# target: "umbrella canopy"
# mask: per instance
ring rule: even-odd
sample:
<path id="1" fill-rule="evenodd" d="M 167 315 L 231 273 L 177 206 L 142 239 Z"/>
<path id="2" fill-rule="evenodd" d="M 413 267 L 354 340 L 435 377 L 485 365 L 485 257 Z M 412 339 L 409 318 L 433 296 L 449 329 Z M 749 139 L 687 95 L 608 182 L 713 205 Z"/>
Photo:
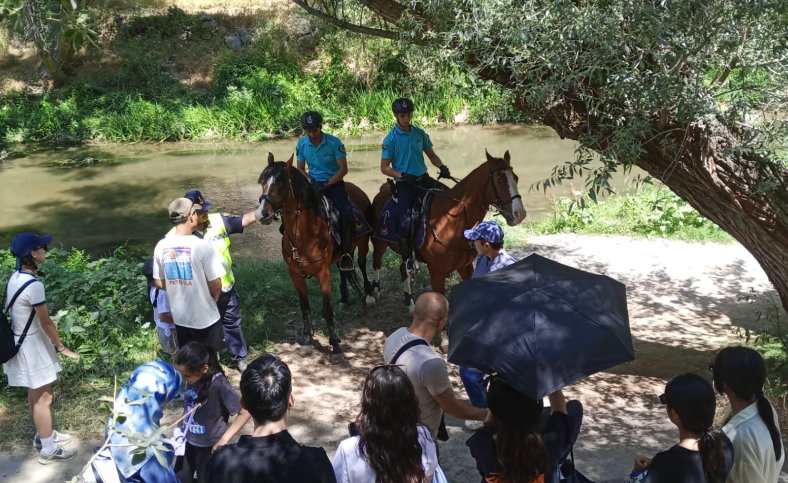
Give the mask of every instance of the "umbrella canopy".
<path id="1" fill-rule="evenodd" d="M 448 329 L 450 338 L 448 360 L 453 363 L 473 367 L 488 373 L 497 372 L 502 379 L 523 393 L 535 398 L 540 398 L 586 376 L 635 359 L 628 318 L 625 286 L 612 278 L 579 270 L 534 254 L 514 264 L 481 277 L 466 280 L 452 289 Z"/>

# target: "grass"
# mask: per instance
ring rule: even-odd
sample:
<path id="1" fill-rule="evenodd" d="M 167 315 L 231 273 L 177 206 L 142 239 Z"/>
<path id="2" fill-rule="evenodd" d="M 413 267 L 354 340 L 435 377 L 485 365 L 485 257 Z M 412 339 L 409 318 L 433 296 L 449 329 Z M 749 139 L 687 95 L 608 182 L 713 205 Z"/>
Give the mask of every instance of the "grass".
<path id="1" fill-rule="evenodd" d="M 645 186 L 636 191 L 620 195 L 614 195 L 596 203 L 586 198 L 576 197 L 562 197 L 557 200 L 552 214 L 535 221 L 527 220 L 520 225 L 513 227 L 504 226 L 507 246 L 524 246 L 529 236 L 562 233 L 570 233 L 600 235 L 622 235 L 673 239 L 694 242 L 732 243 L 733 238 L 708 219 L 704 218 L 693 208 L 665 187 Z"/>

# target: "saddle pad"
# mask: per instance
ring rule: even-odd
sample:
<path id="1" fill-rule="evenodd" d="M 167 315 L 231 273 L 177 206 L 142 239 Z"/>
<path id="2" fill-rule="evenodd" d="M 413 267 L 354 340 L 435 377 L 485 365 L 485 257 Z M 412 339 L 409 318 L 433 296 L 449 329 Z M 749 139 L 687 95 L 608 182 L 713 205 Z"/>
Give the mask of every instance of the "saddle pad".
<path id="1" fill-rule="evenodd" d="M 341 243 L 341 233 L 339 225 L 339 214 L 331 202 L 327 197 L 323 196 L 322 199 L 323 203 L 322 208 L 329 222 L 329 230 L 331 235 L 337 243 Z M 372 229 L 366 220 L 364 216 L 352 201 L 348 200 L 351 206 L 354 222 L 354 231 L 353 240 L 371 232 Z"/>
<path id="2" fill-rule="evenodd" d="M 387 201 L 378 219 L 373 236 L 390 243 L 399 243 L 398 229 L 399 223 L 399 208 L 395 199 L 391 196 Z M 423 245 L 426 237 L 426 227 L 430 211 L 430 206 L 432 199 L 432 194 L 428 192 L 422 197 L 421 204 L 424 207 L 419 214 L 414 243 L 414 248 L 418 249 Z"/>

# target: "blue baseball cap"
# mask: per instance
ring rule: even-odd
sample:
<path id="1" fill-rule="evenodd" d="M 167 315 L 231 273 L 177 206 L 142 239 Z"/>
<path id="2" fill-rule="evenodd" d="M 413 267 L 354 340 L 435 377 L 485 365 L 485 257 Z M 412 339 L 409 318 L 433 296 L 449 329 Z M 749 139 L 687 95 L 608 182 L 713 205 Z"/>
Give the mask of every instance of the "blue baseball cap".
<path id="1" fill-rule="evenodd" d="M 40 236 L 34 233 L 28 232 L 24 232 L 16 235 L 12 240 L 10 246 L 10 251 L 15 257 L 20 258 L 30 255 L 30 253 L 40 247 L 48 245 L 52 240 L 52 236 Z"/>
<path id="2" fill-rule="evenodd" d="M 194 203 L 201 206 L 197 210 L 197 212 L 202 213 L 208 212 L 213 206 L 213 203 L 203 197 L 203 196 L 199 190 L 191 190 L 184 194 L 183 198 L 186 198 L 190 200 Z"/>
<path id="3" fill-rule="evenodd" d="M 464 231 L 464 236 L 466 239 L 473 240 L 482 239 L 490 243 L 498 243 L 504 240 L 504 234 L 502 229 L 498 223 L 490 220 L 491 221 L 484 221 L 476 225 L 476 227 Z"/>

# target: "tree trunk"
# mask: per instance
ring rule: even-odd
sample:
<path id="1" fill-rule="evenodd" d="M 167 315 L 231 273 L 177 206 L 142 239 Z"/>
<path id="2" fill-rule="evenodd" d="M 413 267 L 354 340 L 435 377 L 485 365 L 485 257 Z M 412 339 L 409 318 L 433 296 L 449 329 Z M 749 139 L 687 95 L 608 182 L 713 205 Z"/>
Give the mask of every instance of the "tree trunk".
<path id="1" fill-rule="evenodd" d="M 714 133 L 707 127 L 668 125 L 656 130 L 650 141 L 644 139 L 643 152 L 636 164 L 668 187 L 705 217 L 714 222 L 743 245 L 759 263 L 778 293 L 784 308 L 788 312 L 788 170 L 769 160 L 756 159 L 746 150 L 733 154 L 742 144 L 730 130 Z M 561 137 L 576 140 L 588 129 L 595 126 L 594 119 L 587 117 L 584 103 L 570 100 L 572 96 L 568 95 L 549 104 L 544 110 L 522 109 L 553 128 Z M 663 147 L 667 138 L 675 149 L 666 153 Z"/>

